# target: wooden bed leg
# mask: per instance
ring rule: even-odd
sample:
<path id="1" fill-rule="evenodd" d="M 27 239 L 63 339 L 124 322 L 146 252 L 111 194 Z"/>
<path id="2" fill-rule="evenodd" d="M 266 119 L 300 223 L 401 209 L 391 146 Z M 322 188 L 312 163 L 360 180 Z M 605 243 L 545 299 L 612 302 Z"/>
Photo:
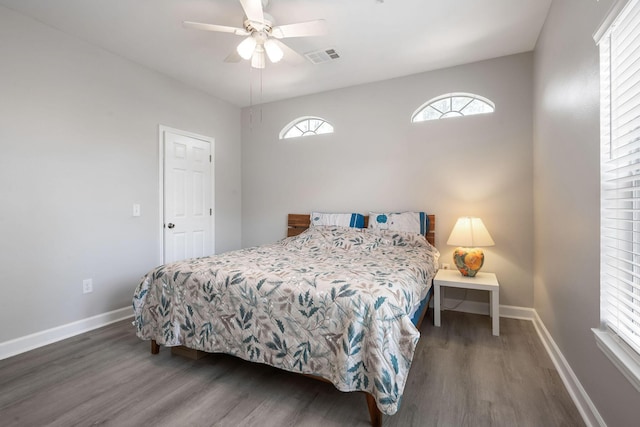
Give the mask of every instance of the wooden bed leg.
<path id="1" fill-rule="evenodd" d="M 375 399 L 370 393 L 365 393 L 366 398 L 372 427 L 382 427 L 382 423 L 383 417 L 381 412 L 378 408 L 376 404 Z"/>
<path id="2" fill-rule="evenodd" d="M 155 340 L 151 340 L 151 354 L 158 354 L 160 349 L 160 347 Z"/>

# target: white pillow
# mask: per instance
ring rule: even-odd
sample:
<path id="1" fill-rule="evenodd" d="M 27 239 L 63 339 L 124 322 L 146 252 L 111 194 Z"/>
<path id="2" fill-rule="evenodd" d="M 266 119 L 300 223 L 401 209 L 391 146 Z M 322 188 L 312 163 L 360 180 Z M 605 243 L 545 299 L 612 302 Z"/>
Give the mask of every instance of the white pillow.
<path id="1" fill-rule="evenodd" d="M 425 212 L 411 212 L 389 213 L 381 213 L 369 212 L 369 218 L 368 227 L 372 229 L 376 229 L 407 232 L 412 232 L 424 235 L 427 231 L 429 226 L 429 219 Z"/>
<path id="2" fill-rule="evenodd" d="M 312 212 L 311 217 L 311 226 L 336 226 L 358 228 L 364 228 L 364 215 L 357 213 L 328 213 Z"/>

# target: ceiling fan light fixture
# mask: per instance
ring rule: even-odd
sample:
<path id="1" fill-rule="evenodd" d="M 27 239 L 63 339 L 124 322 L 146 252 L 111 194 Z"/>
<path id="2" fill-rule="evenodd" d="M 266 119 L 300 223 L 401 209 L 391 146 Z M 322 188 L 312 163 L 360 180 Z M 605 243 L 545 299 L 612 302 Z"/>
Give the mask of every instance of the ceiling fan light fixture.
<path id="1" fill-rule="evenodd" d="M 280 47 L 277 42 L 272 39 L 268 39 L 264 44 L 264 48 L 266 51 L 267 55 L 272 63 L 276 63 L 280 61 L 283 57 L 284 53 Z"/>
<path id="2" fill-rule="evenodd" d="M 238 53 L 243 59 L 248 60 L 252 58 L 256 49 L 257 42 L 253 36 L 249 36 L 242 41 L 237 47 L 236 49 Z"/>
<path id="3" fill-rule="evenodd" d="M 251 66 L 254 68 L 260 69 L 264 69 L 265 67 L 265 51 L 262 45 L 257 45 L 254 52 L 252 57 L 251 58 Z"/>

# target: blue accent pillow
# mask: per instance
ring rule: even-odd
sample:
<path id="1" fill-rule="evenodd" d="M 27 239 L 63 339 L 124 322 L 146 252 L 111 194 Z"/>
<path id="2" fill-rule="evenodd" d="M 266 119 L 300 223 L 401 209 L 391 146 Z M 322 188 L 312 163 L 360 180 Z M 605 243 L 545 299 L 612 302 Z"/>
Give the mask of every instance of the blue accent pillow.
<path id="1" fill-rule="evenodd" d="M 414 232 L 420 234 L 425 235 L 429 228 L 429 220 L 428 215 L 424 212 L 409 212 L 387 213 L 379 213 L 369 212 L 369 223 L 368 227 L 372 229 L 376 229 L 407 232 Z"/>
<path id="2" fill-rule="evenodd" d="M 336 226 L 356 228 L 364 228 L 364 215 L 357 213 L 327 213 L 313 212 L 311 215 L 311 226 Z"/>

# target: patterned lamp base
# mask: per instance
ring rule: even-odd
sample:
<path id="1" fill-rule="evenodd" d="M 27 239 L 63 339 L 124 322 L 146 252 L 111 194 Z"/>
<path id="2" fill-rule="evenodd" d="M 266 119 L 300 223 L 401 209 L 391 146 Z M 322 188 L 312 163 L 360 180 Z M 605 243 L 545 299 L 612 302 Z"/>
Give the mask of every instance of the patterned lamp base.
<path id="1" fill-rule="evenodd" d="M 484 255 L 482 250 L 478 248 L 469 248 L 459 247 L 454 250 L 453 259 L 456 266 L 463 276 L 474 277 L 484 264 Z"/>

